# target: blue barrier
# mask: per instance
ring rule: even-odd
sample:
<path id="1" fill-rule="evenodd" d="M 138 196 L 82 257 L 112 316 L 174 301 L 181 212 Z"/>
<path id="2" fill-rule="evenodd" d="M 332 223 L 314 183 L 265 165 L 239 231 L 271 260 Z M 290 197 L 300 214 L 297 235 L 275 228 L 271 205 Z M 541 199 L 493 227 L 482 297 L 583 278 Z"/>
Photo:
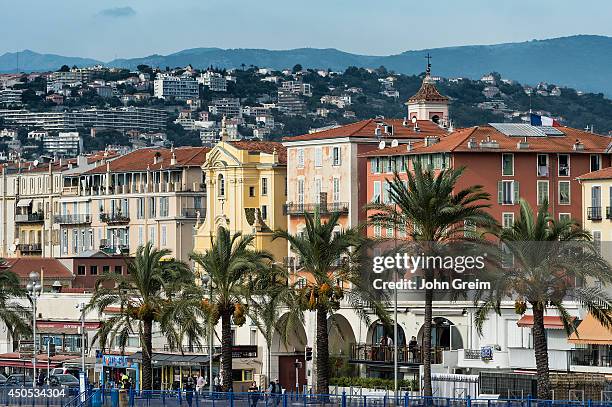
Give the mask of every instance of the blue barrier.
<path id="1" fill-rule="evenodd" d="M 150 391 L 123 390 L 98 388 L 88 390 L 84 403 L 80 401 L 80 397 L 76 397 L 69 403 L 57 404 L 59 405 L 79 407 L 231 407 L 605 407 L 611 407 L 612 403 L 603 401 L 547 400 L 540 400 L 529 397 L 525 399 L 483 399 L 467 397 L 463 398 L 428 397 L 411 395 L 406 393 L 397 397 L 378 396 L 374 395 L 350 396 L 344 392 L 339 395 L 324 395 L 289 393 L 271 395 L 267 393 L 202 392 L 173 390 L 169 391 L 154 390 Z M 28 400 L 23 400 L 26 405 Z M 5 404 L 0 402 L 0 406 Z"/>

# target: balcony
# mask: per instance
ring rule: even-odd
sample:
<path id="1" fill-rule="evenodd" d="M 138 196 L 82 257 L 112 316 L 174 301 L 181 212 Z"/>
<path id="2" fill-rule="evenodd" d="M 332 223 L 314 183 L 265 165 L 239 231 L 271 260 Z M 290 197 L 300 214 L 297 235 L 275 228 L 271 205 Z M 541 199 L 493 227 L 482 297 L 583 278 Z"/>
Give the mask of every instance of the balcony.
<path id="1" fill-rule="evenodd" d="M 101 244 L 100 247 L 100 251 L 110 255 L 128 255 L 129 253 L 129 246 L 120 244 L 115 245 Z"/>
<path id="2" fill-rule="evenodd" d="M 601 208 L 602 207 L 599 206 L 595 207 L 588 207 L 587 210 L 587 219 L 597 221 L 602 219 L 602 213 Z"/>
<path id="3" fill-rule="evenodd" d="M 181 211 L 181 216 L 184 218 L 192 219 L 196 219 L 198 216 L 198 211 L 200 219 L 204 219 L 206 212 L 205 208 L 182 208 Z"/>
<path id="4" fill-rule="evenodd" d="M 351 344 L 351 354 L 350 363 L 362 363 L 386 365 L 392 365 L 394 362 L 394 346 L 387 346 L 367 344 Z M 398 364 L 408 366 L 412 365 L 415 366 L 423 363 L 423 354 L 420 347 L 410 348 L 406 345 L 398 346 Z M 442 348 L 434 348 L 431 352 L 431 358 L 432 364 L 438 364 L 442 363 L 442 356 L 443 352 Z"/>
<path id="5" fill-rule="evenodd" d="M 125 224 L 130 222 L 130 220 L 129 216 L 123 215 L 121 213 L 117 212 L 118 213 L 101 213 L 100 216 L 100 221 L 107 224 L 112 225 L 121 224 Z"/>
<path id="6" fill-rule="evenodd" d="M 54 219 L 54 223 L 60 224 L 71 225 L 86 224 L 91 223 L 91 216 L 88 214 L 76 214 L 72 215 L 71 214 L 67 215 L 56 215 Z"/>
<path id="7" fill-rule="evenodd" d="M 597 367 L 612 368 L 612 348 L 607 349 L 603 348 L 575 349 L 570 351 L 570 365 L 574 366 L 593 367 Z"/>
<path id="8" fill-rule="evenodd" d="M 349 207 L 348 203 L 344 202 L 332 202 L 330 203 L 311 203 L 307 204 L 303 203 L 288 203 L 283 206 L 284 211 L 284 215 L 303 215 L 307 213 L 314 213 L 318 211 L 319 214 L 327 214 L 331 213 L 338 212 L 345 214 L 349 212 Z"/>
<path id="9" fill-rule="evenodd" d="M 39 223 L 44 222 L 44 213 L 42 212 L 34 212 L 36 213 L 24 214 L 19 214 L 15 215 L 15 222 L 18 223 Z"/>
<path id="10" fill-rule="evenodd" d="M 17 249 L 22 253 L 27 253 L 31 254 L 36 253 L 41 253 L 42 251 L 42 245 L 39 243 L 34 243 L 30 244 L 21 244 L 17 245 Z"/>

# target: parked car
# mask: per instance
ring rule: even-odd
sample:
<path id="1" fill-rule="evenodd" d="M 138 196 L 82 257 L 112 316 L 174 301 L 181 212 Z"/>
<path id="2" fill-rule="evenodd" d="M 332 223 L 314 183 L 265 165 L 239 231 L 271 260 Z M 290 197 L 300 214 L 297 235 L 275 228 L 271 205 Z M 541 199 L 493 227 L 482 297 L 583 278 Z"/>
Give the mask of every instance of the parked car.
<path id="1" fill-rule="evenodd" d="M 33 387 L 33 378 L 29 376 L 22 374 L 14 374 L 9 376 L 3 386 L 8 387 Z"/>
<path id="2" fill-rule="evenodd" d="M 69 374 L 77 378 L 80 376 L 80 369 L 75 367 L 61 367 L 59 368 L 55 368 L 51 370 L 51 375 Z"/>
<path id="3" fill-rule="evenodd" d="M 49 378 L 49 384 L 52 386 L 59 386 L 67 388 L 79 388 L 79 380 L 74 376 L 70 374 L 58 374 L 56 375 L 51 375 Z"/>
<path id="4" fill-rule="evenodd" d="M 0 385 L 5 385 L 3 384 L 7 381 L 7 377 L 4 375 L 0 373 Z"/>

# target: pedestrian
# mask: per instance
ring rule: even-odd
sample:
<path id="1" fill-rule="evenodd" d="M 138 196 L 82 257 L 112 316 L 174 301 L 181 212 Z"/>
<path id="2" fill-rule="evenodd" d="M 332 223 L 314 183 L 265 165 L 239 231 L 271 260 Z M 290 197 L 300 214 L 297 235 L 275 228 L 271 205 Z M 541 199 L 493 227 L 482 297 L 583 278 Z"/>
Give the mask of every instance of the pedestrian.
<path id="1" fill-rule="evenodd" d="M 270 383 L 268 390 L 270 397 L 272 400 L 274 406 L 278 406 L 280 401 L 280 394 L 282 393 L 282 389 L 279 383 L 279 382 L 278 378 L 274 379 Z"/>
<path id="2" fill-rule="evenodd" d="M 251 407 L 256 407 L 259 399 L 259 389 L 256 382 L 254 380 L 248 390 L 250 398 L 251 403 Z"/>
<path id="3" fill-rule="evenodd" d="M 205 386 L 205 380 L 201 374 L 198 374 L 197 380 L 196 383 L 196 391 L 200 394 L 203 390 Z"/>
<path id="4" fill-rule="evenodd" d="M 185 390 L 185 395 L 187 403 L 189 407 L 192 407 L 193 396 L 194 390 L 194 382 L 193 377 L 189 376 L 184 386 L 183 387 L 184 392 Z"/>
<path id="5" fill-rule="evenodd" d="M 409 342 L 408 346 L 410 354 L 412 355 L 412 362 L 415 363 L 417 358 L 417 350 L 418 344 L 417 340 L 415 336 L 412 336 L 410 341 Z"/>
<path id="6" fill-rule="evenodd" d="M 220 382 L 219 377 L 217 374 L 214 378 L 213 383 L 215 392 L 220 392 Z"/>

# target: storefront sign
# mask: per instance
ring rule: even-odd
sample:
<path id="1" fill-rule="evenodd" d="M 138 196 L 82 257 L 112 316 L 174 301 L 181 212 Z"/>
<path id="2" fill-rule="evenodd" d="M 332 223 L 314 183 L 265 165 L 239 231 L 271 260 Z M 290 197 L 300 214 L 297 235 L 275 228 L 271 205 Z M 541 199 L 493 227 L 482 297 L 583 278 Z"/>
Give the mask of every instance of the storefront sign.
<path id="1" fill-rule="evenodd" d="M 102 366 L 109 367 L 127 367 L 130 365 L 127 356 L 113 355 L 103 355 L 102 358 Z"/>

